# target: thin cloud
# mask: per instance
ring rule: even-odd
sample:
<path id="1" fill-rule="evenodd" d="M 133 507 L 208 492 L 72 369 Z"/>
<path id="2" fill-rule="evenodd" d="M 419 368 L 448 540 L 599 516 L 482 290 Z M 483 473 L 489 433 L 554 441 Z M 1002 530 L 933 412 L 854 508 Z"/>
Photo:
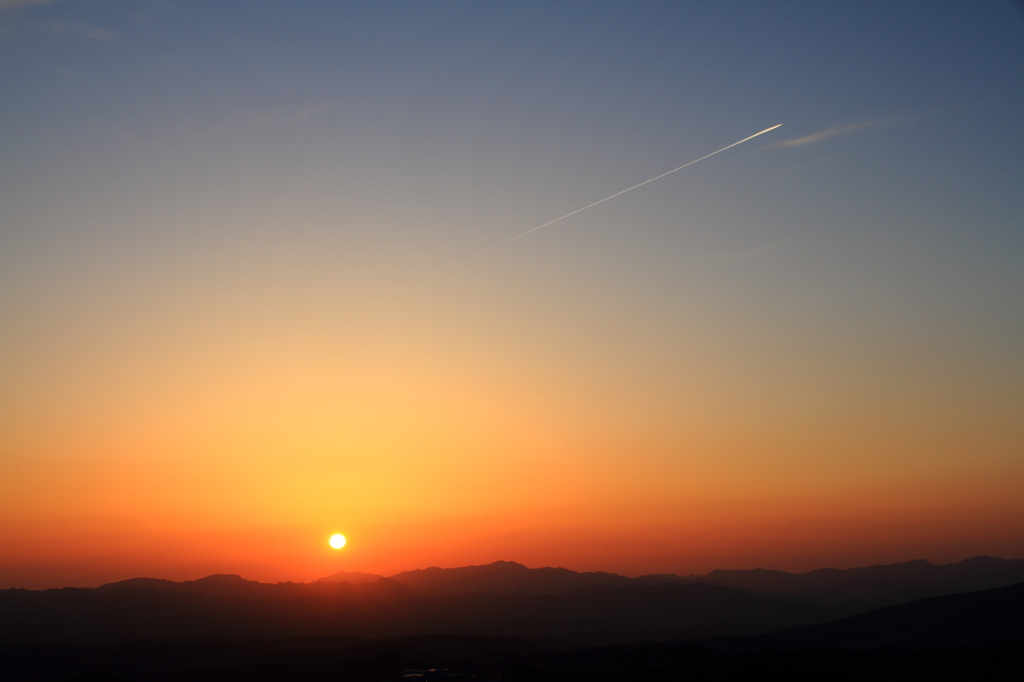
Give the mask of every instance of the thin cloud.
<path id="1" fill-rule="evenodd" d="M 784 148 L 801 147 L 821 142 L 836 137 L 848 135 L 879 127 L 882 123 L 878 121 L 868 121 L 859 123 L 833 126 L 820 131 L 796 138 L 776 143 L 770 147 L 777 148 Z"/>
<path id="2" fill-rule="evenodd" d="M 85 39 L 103 42 L 113 42 L 117 37 L 115 33 L 107 29 L 85 24 L 56 23 L 47 25 L 47 30 L 54 33 L 69 33 Z"/>
<path id="3" fill-rule="evenodd" d="M 320 103 L 303 108 L 296 112 L 284 112 L 273 110 L 254 112 L 248 112 L 242 115 L 245 127 L 251 130 L 258 130 L 276 124 L 295 125 L 314 117 L 318 116 L 336 107 L 336 103 Z"/>
<path id="4" fill-rule="evenodd" d="M 722 263 L 750 260 L 759 257 L 769 252 L 769 248 L 762 247 L 740 251 L 725 253 L 719 255 L 714 259 Z"/>
<path id="5" fill-rule="evenodd" d="M 246 112 L 241 115 L 243 127 L 249 130 L 253 131 L 262 129 L 280 120 L 281 116 L 277 111 L 261 111 L 259 112 Z"/>
<path id="6" fill-rule="evenodd" d="M 19 12 L 34 7 L 63 3 L 68 0 L 0 0 L 0 13 L 5 13 L 4 25 L 0 25 L 0 38 L 8 38 L 16 33 L 31 37 L 36 37 L 48 34 L 70 34 L 82 39 L 100 42 L 111 42 L 117 40 L 117 35 L 111 30 L 90 24 L 61 22 L 44 22 L 33 19 L 31 12 Z M 7 24 L 8 19 L 14 23 Z"/>
<path id="7" fill-rule="evenodd" d="M 719 252 L 706 254 L 697 258 L 697 262 L 707 265 L 721 265 L 735 263 L 740 263 L 757 259 L 770 255 L 776 248 L 778 244 L 768 244 L 763 246 L 741 250 L 725 252 Z"/>
<path id="8" fill-rule="evenodd" d="M 10 10 L 33 5 L 48 4 L 56 0 L 0 0 L 0 10 Z"/>
<path id="9" fill-rule="evenodd" d="M 314 117 L 333 109 L 336 105 L 335 103 L 320 103 L 306 108 L 293 117 L 293 123 L 299 123 L 309 118 Z"/>
<path id="10" fill-rule="evenodd" d="M 0 0 L 0 11 L 4 11 L 12 9 L 19 9 L 23 7 L 31 7 L 34 5 L 49 5 L 55 2 L 63 2 L 63 0 Z"/>
<path id="11" fill-rule="evenodd" d="M 194 134 L 193 139 L 207 138 L 217 136 L 232 130 L 239 130 L 258 131 L 286 126 L 295 126 L 307 120 L 321 115 L 337 107 L 337 103 L 328 102 L 310 105 L 301 109 L 282 110 L 263 110 L 239 112 L 217 125 L 209 127 Z"/>

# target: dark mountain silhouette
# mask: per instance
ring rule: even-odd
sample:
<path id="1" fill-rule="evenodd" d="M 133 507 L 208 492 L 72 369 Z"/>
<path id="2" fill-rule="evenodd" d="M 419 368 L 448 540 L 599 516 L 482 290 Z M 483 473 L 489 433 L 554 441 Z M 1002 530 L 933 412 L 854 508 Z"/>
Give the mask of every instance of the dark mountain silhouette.
<path id="1" fill-rule="evenodd" d="M 421 595 L 390 579 L 362 585 L 338 584 L 335 591 L 308 592 L 293 584 L 261 585 L 235 580 L 224 593 L 209 594 L 203 580 L 176 584 L 174 589 L 132 586 L 38 591 L 10 590 L 0 593 L 0 646 L 56 644 L 101 644 L 147 639 L 181 639 L 199 637 L 231 637 L 358 636 L 375 638 L 435 634 L 549 636 L 584 642 L 633 641 L 728 634 L 751 634 L 827 620 L 836 612 L 790 596 L 757 594 L 734 588 L 704 585 L 612 586 L 578 588 L 561 595 L 516 593 L 512 594 Z"/>
<path id="2" fill-rule="evenodd" d="M 359 601 L 389 601 L 414 594 L 413 590 L 391 579 L 374 576 L 372 580 L 361 579 L 357 582 L 331 580 L 326 578 L 310 583 L 287 582 L 271 584 L 247 580 L 236 575 L 217 574 L 196 580 L 180 582 L 148 578 L 138 578 L 107 584 L 95 589 L 101 592 L 113 592 L 124 589 L 146 589 L 167 592 L 201 594 L 222 599 L 243 600 L 261 600 L 286 599 L 302 595 L 329 597 Z"/>
<path id="3" fill-rule="evenodd" d="M 651 575 L 632 578 L 601 572 L 580 573 L 561 568 L 530 568 L 514 562 L 501 561 L 486 565 L 444 569 L 434 567 L 397 574 L 392 579 L 421 593 L 454 595 L 476 593 L 511 594 L 520 591 L 535 594 L 563 594 L 579 587 L 699 583 L 738 588 L 754 592 L 809 597 L 824 603 L 861 602 L 850 607 L 863 610 L 929 596 L 990 589 L 1024 581 L 1024 560 L 977 557 L 953 564 L 938 565 L 922 560 L 849 569 L 825 569 L 799 574 L 764 569 L 742 570 L 717 570 L 705 575 L 680 576 L 675 574 Z"/>
<path id="4" fill-rule="evenodd" d="M 354 584 L 358 584 L 376 581 L 385 576 L 361 572 L 346 572 L 342 571 L 319 579 L 317 582 L 348 582 Z"/>
<path id="5" fill-rule="evenodd" d="M 239 598 L 267 598 L 305 594 L 323 595 L 356 600 L 385 600 L 417 594 L 423 596 L 483 594 L 510 595 L 520 592 L 542 595 L 563 595 L 578 588 L 620 586 L 655 586 L 663 584 L 704 584 L 736 588 L 758 593 L 808 597 L 817 603 L 834 604 L 846 602 L 849 608 L 863 610 L 924 597 L 990 589 L 1024 581 L 1024 560 L 977 557 L 953 564 L 937 565 L 922 560 L 850 569 L 822 569 L 800 574 L 761 569 L 740 571 L 717 570 L 705 575 L 650 575 L 633 578 L 602 572 L 577 572 L 562 568 L 530 568 L 514 562 L 500 561 L 485 565 L 443 569 L 434 567 L 400 573 L 389 578 L 358 572 L 340 572 L 309 583 L 285 583 L 269 584 L 246 580 L 236 575 L 212 575 L 198 580 L 179 582 L 158 579 L 140 578 L 111 583 L 97 589 L 104 591 L 145 588 Z"/>
<path id="6" fill-rule="evenodd" d="M 294 583 L 267 584 L 245 579 L 237 575 L 215 574 L 196 580 L 177 582 L 163 579 L 145 578 L 137 578 L 106 584 L 97 589 L 101 592 L 111 592 L 123 589 L 147 589 L 174 592 L 202 594 L 217 596 L 249 597 L 290 590 L 297 591 L 302 590 L 305 585 Z"/>
<path id="7" fill-rule="evenodd" d="M 0 591 L 0 646 L 53 643 L 91 644 L 198 637 L 389 637 L 439 634 L 545 636 L 580 642 L 619 642 L 719 635 L 751 635 L 838 619 L 917 596 L 973 591 L 1024 580 L 1024 561 L 981 557 L 941 567 L 922 561 L 844 570 L 825 569 L 799 575 L 775 571 L 716 571 L 704 576 L 649 576 L 630 578 L 607 573 L 581 573 L 559 568 L 531 569 L 511 561 L 451 569 L 430 568 L 382 578 L 367 574 L 339 574 L 310 583 L 260 583 L 232 575 L 214 575 L 185 583 L 141 577 L 90 589 Z"/>
<path id="8" fill-rule="evenodd" d="M 1024 581 L 1024 559 L 1009 560 L 982 556 L 947 565 L 938 565 L 922 560 L 841 570 L 837 569 L 821 569 L 801 574 L 759 569 L 745 571 L 717 570 L 702 576 L 689 576 L 682 581 L 737 587 L 762 593 L 799 595 L 831 600 L 863 600 L 875 602 L 898 603 L 928 596 L 992 589 Z M 636 580 L 642 583 L 674 582 L 673 576 L 646 576 Z"/>
<path id="9" fill-rule="evenodd" d="M 562 568 L 528 568 L 524 565 L 508 561 L 497 561 L 487 565 L 444 569 L 434 567 L 404 572 L 391 577 L 395 581 L 408 586 L 422 593 L 454 595 L 476 593 L 486 593 L 508 595 L 519 591 L 533 594 L 564 594 L 575 588 L 620 585 L 627 585 L 633 582 L 630 578 L 614 574 L 601 572 L 589 572 L 581 573 Z"/>
<path id="10" fill-rule="evenodd" d="M 927 598 L 900 605 L 886 607 L 855 616 L 823 624 L 784 631 L 765 636 L 729 641 L 729 647 L 786 649 L 799 648 L 872 649 L 926 649 L 940 647 L 957 647 L 1002 644 L 1024 645 L 1024 582 L 997 589 Z"/>
<path id="11" fill-rule="evenodd" d="M 6 680 L 339 680 L 400 680 L 407 670 L 448 669 L 443 680 L 498 680 L 522 682 L 561 680 L 850 680 L 1016 680 L 1024 678 L 1024 583 L 998 589 L 931 598 L 880 609 L 837 621 L 760 636 L 588 646 L 547 638 L 436 635 L 387 639 L 306 637 L 245 639 L 216 638 L 169 642 L 147 641 L 103 646 L 0 649 L 0 677 Z M 640 585 L 582 588 L 565 595 L 464 596 L 435 598 L 440 600 L 508 603 L 524 597 L 574 612 L 573 600 L 582 600 L 597 610 L 575 610 L 577 618 L 616 612 L 615 602 L 644 605 L 642 610 L 658 619 L 660 610 L 698 609 L 702 606 L 744 610 L 743 592 L 723 587 L 664 584 L 654 589 Z M 102 598 L 160 594 L 179 599 L 210 600 L 206 594 L 134 588 L 88 593 Z M 758 595 L 769 602 L 778 596 Z"/>

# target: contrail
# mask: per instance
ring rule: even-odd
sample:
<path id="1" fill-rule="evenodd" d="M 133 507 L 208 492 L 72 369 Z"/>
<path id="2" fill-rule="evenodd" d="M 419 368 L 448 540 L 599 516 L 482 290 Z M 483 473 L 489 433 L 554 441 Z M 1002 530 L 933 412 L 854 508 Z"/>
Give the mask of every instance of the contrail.
<path id="1" fill-rule="evenodd" d="M 778 124 L 729 145 L 657 176 L 647 180 L 564 215 L 551 221 L 528 230 L 512 237 L 504 241 L 482 250 L 477 255 L 493 250 L 531 233 L 551 225 L 623 194 L 660 179 L 710 157 L 771 131 L 783 125 Z"/>

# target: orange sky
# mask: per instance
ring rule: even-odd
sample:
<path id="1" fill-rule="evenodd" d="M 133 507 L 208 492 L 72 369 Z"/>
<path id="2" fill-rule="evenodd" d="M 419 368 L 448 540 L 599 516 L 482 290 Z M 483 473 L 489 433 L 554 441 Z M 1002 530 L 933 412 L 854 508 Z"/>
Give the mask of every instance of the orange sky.
<path id="1" fill-rule="evenodd" d="M 733 358 L 740 366 L 707 368 L 708 361 L 680 362 L 687 383 L 657 381 L 660 368 L 631 362 L 632 375 L 611 370 L 596 377 L 577 372 L 571 362 L 545 361 L 544 353 L 479 355 L 453 321 L 434 328 L 409 311 L 388 337 L 418 341 L 382 348 L 330 327 L 316 343 L 291 332 L 239 334 L 237 323 L 209 322 L 192 345 L 142 329 L 130 348 L 85 347 L 72 364 L 23 382 L 22 402 L 6 406 L 6 475 L 0 483 L 4 504 L 4 584 L 22 586 L 92 584 L 141 574 L 190 579 L 212 572 L 234 572 L 259 580 L 310 580 L 341 569 L 388 573 L 431 565 L 460 565 L 501 560 L 632 574 L 762 566 L 796 570 L 923 558 L 950 562 L 980 553 L 1020 555 L 1021 475 L 1002 455 L 1014 452 L 1015 431 L 985 432 L 986 423 L 1007 423 L 1008 415 L 973 409 L 953 397 L 890 385 L 891 396 L 870 391 L 888 377 L 859 378 L 839 367 L 831 373 L 846 391 L 814 393 L 816 363 L 788 361 L 782 348 L 773 361 Z M 351 543 L 338 553 L 325 544 L 332 532 L 344 532 Z M 904 390 L 920 401 L 894 412 Z M 769 398 L 786 375 L 786 400 Z M 292 327 L 308 330 L 315 321 L 291 318 Z M 359 327 L 379 335 L 374 318 Z M 483 347 L 502 349 L 497 337 Z"/>
<path id="2" fill-rule="evenodd" d="M 184 579 L 221 571 L 261 580 L 310 580 L 342 569 L 384 573 L 503 560 L 630 574 L 757 567 L 804 570 L 910 560 L 957 561 L 976 554 L 1024 557 L 1024 217 L 1020 13 L 996 2 L 977 9 L 819 4 L 629 3 L 446 4 L 264 3 L 240 16 L 229 2 L 130 10 L 131 3 L 0 3 L 0 588 L 90 585 L 142 575 Z M 503 246 L 481 250 L 778 123 L 783 127 Z M 350 538 L 342 552 L 326 546 L 334 531 Z"/>

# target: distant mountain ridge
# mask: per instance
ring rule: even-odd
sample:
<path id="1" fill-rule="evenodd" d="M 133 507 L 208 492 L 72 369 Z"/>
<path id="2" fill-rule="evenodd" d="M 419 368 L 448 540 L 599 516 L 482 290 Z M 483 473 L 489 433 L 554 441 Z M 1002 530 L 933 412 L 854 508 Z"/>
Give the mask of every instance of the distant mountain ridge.
<path id="1" fill-rule="evenodd" d="M 700 584 L 622 585 L 578 587 L 560 595 L 516 593 L 508 594 L 422 595 L 389 578 L 361 585 L 342 583 L 331 586 L 289 584 L 263 585 L 231 576 L 217 576 L 213 582 L 193 581 L 167 590 L 148 580 L 131 586 L 34 591 L 8 590 L 0 592 L 0 649 L 25 646 L 113 644 L 141 640 L 174 640 L 217 637 L 265 638 L 318 636 L 379 638 L 443 634 L 564 638 L 576 642 L 600 643 L 765 633 L 776 629 L 826 621 L 844 613 L 789 596 L 756 594 L 741 589 Z M 209 591 L 217 583 L 227 584 L 228 590 Z"/>
<path id="2" fill-rule="evenodd" d="M 938 647 L 987 646 L 1001 644 L 1024 644 L 1024 582 L 995 589 L 925 598 L 908 603 L 885 607 L 831 622 L 782 631 L 763 636 L 714 640 L 707 642 L 713 646 L 728 649 L 766 649 L 783 650 L 821 648 L 842 649 L 932 649 Z"/>
<path id="3" fill-rule="evenodd" d="M 606 572 L 577 572 L 563 568 L 531 568 L 511 561 L 498 561 L 485 565 L 443 569 L 435 567 L 404 572 L 390 578 L 423 593 L 454 595 L 472 593 L 512 594 L 518 592 L 533 594 L 565 594 L 571 590 L 583 587 L 623 586 L 635 583 L 634 579 Z"/>
<path id="4" fill-rule="evenodd" d="M 309 583 L 260 583 L 232 575 L 213 575 L 196 580 L 180 582 L 149 578 L 136 578 L 103 585 L 97 590 L 151 589 L 239 598 L 269 597 L 273 595 L 324 595 L 355 600 L 386 600 L 414 596 L 454 596 L 474 594 L 510 595 L 520 593 L 539 595 L 563 595 L 580 588 L 642 586 L 667 584 L 704 584 L 741 589 L 757 593 L 802 597 L 828 604 L 851 603 L 863 610 L 934 596 L 993 589 L 1024 581 L 1024 560 L 983 556 L 941 566 L 924 560 L 846 569 L 823 569 L 797 574 L 774 570 L 716 570 L 704 575 L 649 575 L 632 578 L 605 572 L 578 572 L 563 568 L 529 568 L 516 562 L 498 561 L 485 565 L 450 568 L 433 567 L 403 572 L 390 577 L 358 572 L 340 572 Z"/>
<path id="5" fill-rule="evenodd" d="M 655 587 L 639 585 L 576 588 L 566 595 L 465 595 L 457 597 L 417 597 L 397 611 L 373 602 L 363 609 L 329 599 L 241 604 L 197 593 L 162 590 L 144 586 L 104 591 L 75 589 L 42 591 L 10 590 L 0 593 L 0 678 L 13 680 L 280 680 L 397 679 L 406 671 L 442 665 L 457 672 L 445 679 L 492 679 L 549 682 L 556 680 L 738 680 L 761 679 L 812 680 L 1021 680 L 1024 666 L 1024 582 L 998 589 L 928 598 L 823 623 L 757 635 L 692 639 L 693 634 L 724 629 L 707 621 L 720 618 L 740 630 L 764 630 L 764 625 L 814 617 L 792 598 L 753 594 L 734 588 L 663 583 Z M 381 636 L 383 626 L 393 632 L 430 628 L 452 634 Z M 580 635 L 596 625 L 618 630 L 563 640 L 541 634 Z M 485 627 L 497 624 L 532 636 L 487 633 Z M 241 584 L 231 576 L 214 576 L 214 583 Z M 323 635 L 330 630 L 359 631 L 358 635 Z M 19 621 L 16 639 L 9 628 L 12 614 Z M 689 632 L 685 641 L 670 637 Z"/>
<path id="6" fill-rule="evenodd" d="M 320 578 L 317 582 L 349 582 L 353 584 L 358 584 L 376 581 L 384 577 L 382 575 L 360 572 L 349 572 L 344 571 Z"/>
<path id="7" fill-rule="evenodd" d="M 582 587 L 700 583 L 742 589 L 758 593 L 800 596 L 830 602 L 863 601 L 871 608 L 931 596 L 992 589 L 1024 581 L 1024 559 L 1005 559 L 982 556 L 940 566 L 923 560 L 848 569 L 823 569 L 797 574 L 774 570 L 716 570 L 704 575 L 681 576 L 674 574 L 649 575 L 632 578 L 605 572 L 577 572 L 562 568 L 530 568 L 511 561 L 499 561 L 485 565 L 443 569 L 435 567 L 398 573 L 388 579 L 421 594 L 452 595 L 479 593 L 508 595 L 520 592 L 531 594 L 563 594 Z M 340 573 L 320 579 L 317 583 L 338 582 L 357 582 L 346 577 L 355 575 L 362 584 L 383 576 Z"/>
<path id="8" fill-rule="evenodd" d="M 924 561 L 841 570 L 825 569 L 797 575 L 778 571 L 715 571 L 704 576 L 652 575 L 634 578 L 599 572 L 577 572 L 562 568 L 531 568 L 508 561 L 450 569 L 430 568 L 384 577 L 361 573 L 341 573 L 308 583 L 261 583 L 233 575 L 217 575 L 181 582 L 141 577 L 93 588 L 0 591 L 0 645 L 22 646 L 31 643 L 93 643 L 192 637 L 279 637 L 283 636 L 382 637 L 446 634 L 564 638 L 591 643 L 756 634 L 822 623 L 921 598 L 973 592 L 1024 582 L 1024 561 L 979 557 L 953 564 L 937 565 Z"/>
<path id="9" fill-rule="evenodd" d="M 848 597 L 863 597 L 867 591 L 885 587 L 899 588 L 909 583 L 960 592 L 992 589 L 1021 581 L 1024 564 L 1022 559 L 1007 560 L 986 556 L 981 556 L 942 566 L 923 560 L 916 560 L 902 563 L 845 569 L 824 568 L 800 574 L 758 569 L 746 571 L 716 570 L 704 576 L 689 576 L 686 580 L 739 587 L 765 593 L 802 594 L 812 596 L 839 594 Z"/>

